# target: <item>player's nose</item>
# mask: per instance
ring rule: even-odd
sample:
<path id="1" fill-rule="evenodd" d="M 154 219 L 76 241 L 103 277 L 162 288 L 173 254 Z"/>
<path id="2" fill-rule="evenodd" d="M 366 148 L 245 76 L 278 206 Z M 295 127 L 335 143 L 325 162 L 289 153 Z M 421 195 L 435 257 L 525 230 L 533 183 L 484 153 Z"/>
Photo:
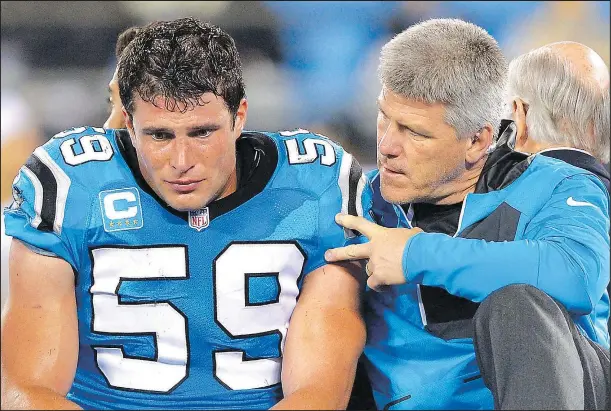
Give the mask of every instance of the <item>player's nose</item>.
<path id="1" fill-rule="evenodd" d="M 187 171 L 194 166 L 193 161 L 192 150 L 188 143 L 187 138 L 177 137 L 173 140 L 172 154 L 170 164 L 172 167 L 181 173 L 183 173 Z"/>

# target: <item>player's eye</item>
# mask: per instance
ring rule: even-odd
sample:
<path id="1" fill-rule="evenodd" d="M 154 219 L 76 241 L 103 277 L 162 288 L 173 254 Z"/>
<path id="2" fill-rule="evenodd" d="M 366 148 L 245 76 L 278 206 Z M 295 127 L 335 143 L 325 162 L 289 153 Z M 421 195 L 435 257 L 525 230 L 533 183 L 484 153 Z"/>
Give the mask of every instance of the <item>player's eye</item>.
<path id="1" fill-rule="evenodd" d="M 168 140 L 172 138 L 172 135 L 168 133 L 162 132 L 155 132 L 150 134 L 151 138 L 156 141 L 163 141 Z"/>
<path id="2" fill-rule="evenodd" d="M 219 129 L 220 129 L 220 127 L 213 125 L 207 125 L 209 126 L 204 126 L 195 128 L 188 133 L 188 136 L 191 137 L 203 139 L 210 137 L 213 133 Z"/>
<path id="3" fill-rule="evenodd" d="M 206 138 L 210 136 L 213 132 L 213 130 L 202 130 L 197 133 L 196 137 L 201 138 Z"/>

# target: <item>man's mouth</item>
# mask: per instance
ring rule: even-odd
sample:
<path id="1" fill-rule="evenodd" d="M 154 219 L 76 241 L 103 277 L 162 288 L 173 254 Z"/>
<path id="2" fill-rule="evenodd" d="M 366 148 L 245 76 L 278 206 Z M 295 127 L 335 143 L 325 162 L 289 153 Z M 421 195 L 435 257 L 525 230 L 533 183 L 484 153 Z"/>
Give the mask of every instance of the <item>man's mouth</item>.
<path id="1" fill-rule="evenodd" d="M 194 191 L 203 180 L 186 179 L 184 180 L 178 180 L 164 181 L 171 186 L 173 190 L 182 193 L 186 193 Z"/>

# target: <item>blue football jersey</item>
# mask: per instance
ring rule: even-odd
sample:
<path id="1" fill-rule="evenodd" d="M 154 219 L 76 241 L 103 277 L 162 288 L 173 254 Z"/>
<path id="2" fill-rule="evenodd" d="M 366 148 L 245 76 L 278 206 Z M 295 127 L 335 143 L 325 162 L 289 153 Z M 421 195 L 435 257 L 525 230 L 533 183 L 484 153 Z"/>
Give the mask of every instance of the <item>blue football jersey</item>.
<path id="1" fill-rule="evenodd" d="M 68 398 L 85 408 L 178 409 L 268 409 L 282 398 L 281 375 L 282 353 L 291 315 L 296 304 L 304 276 L 325 264 L 324 251 L 363 239 L 335 224 L 334 217 L 339 211 L 368 216 L 370 189 L 357 161 L 333 141 L 305 130 L 278 133 L 246 132 L 238 139 L 239 183 L 236 192 L 195 212 L 179 212 L 168 207 L 145 183 L 138 169 L 135 151 L 125 130 L 79 127 L 60 133 L 37 149 L 21 169 L 13 185 L 15 201 L 5 212 L 7 234 L 18 238 L 40 253 L 58 256 L 71 264 L 75 271 L 80 347 L 77 370 Z M 41 269 L 40 275 L 54 275 Z"/>

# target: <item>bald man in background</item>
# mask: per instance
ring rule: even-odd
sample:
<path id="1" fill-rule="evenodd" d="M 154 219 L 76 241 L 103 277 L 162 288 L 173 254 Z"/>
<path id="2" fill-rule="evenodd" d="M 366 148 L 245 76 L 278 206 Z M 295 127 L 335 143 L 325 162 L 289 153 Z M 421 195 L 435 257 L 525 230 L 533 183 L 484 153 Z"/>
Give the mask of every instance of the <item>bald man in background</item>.
<path id="1" fill-rule="evenodd" d="M 528 153 L 538 153 L 561 160 L 595 174 L 604 183 L 609 193 L 610 189 L 609 156 L 611 134 L 610 125 L 610 79 L 609 70 L 604 61 L 595 51 L 581 43 L 565 41 L 552 43 L 530 51 L 514 59 L 509 65 L 508 94 L 516 129 L 515 150 Z M 611 295 L 611 284 L 607 284 L 607 290 Z M 611 329 L 611 320 L 607 319 L 609 327 Z"/>
<path id="2" fill-rule="evenodd" d="M 601 56 L 585 45 L 577 42 L 564 41 L 551 43 L 518 56 L 510 63 L 508 71 L 508 95 L 511 107 L 511 116 L 516 126 L 515 150 L 527 153 L 537 153 L 558 159 L 595 174 L 610 191 L 609 155 L 611 135 L 610 118 L 610 79 L 609 70 Z M 568 197 L 567 203 L 576 207 L 587 205 Z M 598 384 L 608 387 L 610 382 L 608 372 Z M 598 400 L 608 409 L 610 403 L 608 390 L 605 401 Z M 608 359 L 610 351 L 601 349 Z M 611 285 L 607 284 L 607 290 L 611 295 Z M 610 329 L 611 323 L 607 312 L 607 321 Z"/>
<path id="3" fill-rule="evenodd" d="M 514 59 L 509 66 L 508 96 L 511 104 L 512 117 L 516 125 L 515 150 L 528 153 L 538 153 L 561 160 L 587 170 L 598 176 L 609 190 L 610 179 L 608 166 L 609 160 L 610 137 L 609 70 L 602 59 L 595 51 L 580 43 L 572 42 L 555 42 L 533 50 Z"/>

